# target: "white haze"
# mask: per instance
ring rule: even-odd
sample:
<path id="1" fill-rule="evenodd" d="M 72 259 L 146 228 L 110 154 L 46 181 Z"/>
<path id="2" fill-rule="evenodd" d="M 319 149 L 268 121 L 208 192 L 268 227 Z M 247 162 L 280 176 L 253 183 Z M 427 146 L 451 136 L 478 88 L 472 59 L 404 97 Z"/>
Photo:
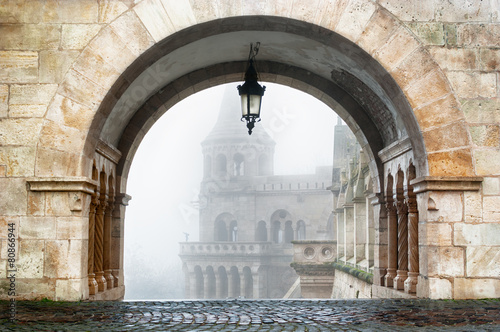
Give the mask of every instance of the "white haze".
<path id="1" fill-rule="evenodd" d="M 171 299 L 182 298 L 184 285 L 181 260 L 178 256 L 179 242 L 185 241 L 185 233 L 189 234 L 189 241 L 198 241 L 198 211 L 195 204 L 202 176 L 202 156 L 200 143 L 213 128 L 220 108 L 223 93 L 227 85 L 207 89 L 189 97 L 172 107 L 148 132 L 135 155 L 129 175 L 127 194 L 133 196 L 126 211 L 125 226 L 125 280 L 126 290 L 125 299 Z M 333 131 L 337 115 L 327 106 L 311 96 L 291 88 L 265 82 L 267 87 L 263 102 L 260 122 L 255 126 L 264 126 L 276 142 L 275 173 L 284 175 L 314 173 L 316 166 L 331 165 L 333 157 Z M 235 98 L 239 98 L 235 84 L 231 84 Z M 245 123 L 241 122 L 241 131 L 246 130 Z"/>

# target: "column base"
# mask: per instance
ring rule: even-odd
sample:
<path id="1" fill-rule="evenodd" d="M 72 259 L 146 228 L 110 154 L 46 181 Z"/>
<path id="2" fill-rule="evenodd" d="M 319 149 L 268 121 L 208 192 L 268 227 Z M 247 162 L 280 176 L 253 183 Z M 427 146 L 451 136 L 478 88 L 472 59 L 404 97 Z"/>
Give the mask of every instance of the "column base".
<path id="1" fill-rule="evenodd" d="M 415 294 L 416 292 L 418 280 L 419 273 L 417 272 L 409 272 L 408 274 L 408 278 L 405 280 L 404 285 L 404 289 L 405 293 L 411 294 Z"/>
<path id="2" fill-rule="evenodd" d="M 395 268 L 387 268 L 387 274 L 386 272 L 384 283 L 386 287 L 393 287 L 394 283 L 394 278 L 397 276 Z"/>
<path id="3" fill-rule="evenodd" d="M 104 277 L 106 281 L 107 285 L 107 289 L 115 288 L 114 287 L 114 278 L 112 274 L 112 270 L 105 270 L 104 273 Z"/>
<path id="4" fill-rule="evenodd" d="M 114 279 L 114 287 L 118 287 L 119 285 L 119 278 L 120 270 L 117 269 L 113 269 L 112 271 L 112 275 Z"/>
<path id="5" fill-rule="evenodd" d="M 404 283 L 408 276 L 408 272 L 403 270 L 397 270 L 397 275 L 394 279 L 393 284 L 394 289 L 401 290 L 405 289 L 404 288 Z"/>
<path id="6" fill-rule="evenodd" d="M 93 274 L 89 274 L 88 277 L 88 283 L 89 291 L 89 295 L 93 295 L 97 294 L 98 290 L 98 284 L 96 280 L 95 279 L 95 275 Z"/>
<path id="7" fill-rule="evenodd" d="M 107 283 L 105 278 L 104 277 L 104 272 L 102 271 L 95 273 L 98 286 L 98 291 L 101 292 L 105 291 L 107 288 Z"/>

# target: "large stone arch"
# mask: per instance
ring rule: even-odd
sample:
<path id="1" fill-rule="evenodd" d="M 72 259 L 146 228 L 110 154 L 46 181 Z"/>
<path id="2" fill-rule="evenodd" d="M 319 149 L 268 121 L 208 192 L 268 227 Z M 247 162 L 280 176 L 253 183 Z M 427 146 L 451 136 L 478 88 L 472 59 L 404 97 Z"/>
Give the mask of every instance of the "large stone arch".
<path id="1" fill-rule="evenodd" d="M 123 221 L 127 175 L 130 163 L 142 138 L 155 121 L 175 103 L 200 90 L 223 83 L 241 81 L 250 42 L 260 41 L 262 45 L 258 60 L 262 80 L 288 85 L 306 92 L 325 102 L 338 112 L 353 130 L 369 158 L 375 192 L 382 193 L 384 166 L 379 152 L 384 151 L 385 160 L 400 148 L 412 151 L 417 179 L 414 188 L 424 212 L 429 202 L 465 204 L 464 191 L 478 189 L 475 173 L 470 132 L 455 92 L 447 80 L 452 77 L 436 63 L 426 47 L 396 15 L 405 16 L 389 5 L 388 11 L 379 3 L 367 0 L 349 1 L 276 1 L 256 2 L 143 0 L 100 11 L 99 15 L 104 15 L 95 35 L 84 40 L 81 47 L 71 53 L 75 61 L 62 65 L 61 78 L 46 87 L 38 87 L 41 98 L 49 100 L 47 112 L 36 119 L 10 121 L 8 128 L 22 128 L 19 141 L 33 150 L 26 159 L 14 156 L 14 160 L 28 165 L 18 178 L 9 179 L 8 193 L 18 192 L 28 180 L 29 192 L 18 196 L 25 206 L 8 202 L 5 215 L 15 215 L 22 228 L 30 230 L 27 237 L 21 239 L 23 258 L 54 240 L 88 241 L 87 228 L 90 198 L 99 184 L 92 180 L 92 168 L 97 150 L 99 167 L 116 165 L 116 175 L 114 219 Z M 51 272 L 34 271 L 24 278 L 25 298 L 34 298 L 33 289 L 43 283 L 45 295 L 58 299 L 88 298 L 85 252 L 74 249 L 67 253 L 53 251 L 45 256 L 37 255 L 38 262 Z M 466 232 L 473 226 L 467 224 L 465 213 L 472 213 L 473 220 L 482 220 L 482 212 L 472 202 L 457 219 L 457 227 L 444 228 L 435 209 L 422 214 L 422 220 L 435 222 L 422 233 L 438 229 L 438 233 L 457 240 L 438 249 L 444 251 L 451 247 L 460 259 L 460 246 L 467 246 Z M 18 52 L 26 68 L 2 73 L 7 83 L 40 83 L 32 70 L 35 54 Z M 451 281 L 438 276 L 447 274 L 428 269 L 434 262 L 424 262 L 423 277 L 433 274 L 433 283 L 421 284 L 427 288 L 418 296 L 443 297 L 451 295 L 435 291 L 444 284 L 451 289 Z M 81 14 L 73 20 L 66 7 L 36 19 L 58 22 L 86 23 L 87 17 Z M 75 233 L 61 239 L 39 227 L 45 221 L 51 230 L 58 224 L 78 228 Z M 141 85 L 146 90 L 136 91 L 134 102 L 122 104 L 129 90 Z M 165 76 L 154 76 L 157 64 L 169 66 Z M 39 208 L 54 197 L 60 209 Z M 60 260 L 67 263 L 54 270 L 51 262 Z M 500 195 L 490 188 L 489 203 Z M 465 285 L 468 274 L 455 276 Z M 497 175 L 494 170 L 489 173 L 483 167 L 481 175 Z M 33 127 L 33 139 L 23 139 Z M 0 170 L 8 176 L 12 175 L 3 164 Z M 473 224 L 474 228 L 484 232 L 485 226 Z M 481 193 L 469 196 L 481 202 Z M 481 282 L 483 274 L 477 273 L 472 276 Z M 18 71 L 27 77 L 16 78 Z M 445 219 L 456 216 L 444 213 Z M 432 238 L 424 246 L 432 246 Z M 491 45 L 479 39 L 479 44 Z"/>

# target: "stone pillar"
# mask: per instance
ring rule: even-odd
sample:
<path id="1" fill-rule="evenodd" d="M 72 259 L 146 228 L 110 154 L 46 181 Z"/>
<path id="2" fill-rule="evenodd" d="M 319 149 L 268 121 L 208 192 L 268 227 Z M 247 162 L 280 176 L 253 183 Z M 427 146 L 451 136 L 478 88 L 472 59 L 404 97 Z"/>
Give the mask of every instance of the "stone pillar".
<path id="1" fill-rule="evenodd" d="M 404 289 L 406 293 L 416 293 L 416 289 L 418 280 L 419 270 L 419 259 L 418 236 L 418 214 L 417 203 L 416 198 L 413 192 L 409 192 L 408 203 L 408 236 L 409 254 L 408 277 L 404 284 Z"/>
<path id="2" fill-rule="evenodd" d="M 132 198 L 131 196 L 124 193 L 120 193 L 115 196 L 115 207 L 113 211 L 113 220 L 111 236 L 112 240 L 111 248 L 111 256 L 112 272 L 114 279 L 114 286 L 123 286 L 123 259 L 124 237 L 124 218 L 126 207 Z"/>
<path id="3" fill-rule="evenodd" d="M 374 220 L 374 216 L 373 209 L 370 203 L 370 199 L 368 197 L 365 199 L 366 221 L 366 233 L 365 231 L 366 236 L 365 241 L 366 241 L 365 250 L 365 257 L 367 261 L 367 269 L 370 270 L 374 265 L 374 249 L 375 237 Z"/>
<path id="4" fill-rule="evenodd" d="M 97 282 L 95 278 L 94 267 L 94 262 L 95 240 L 95 225 L 96 211 L 99 204 L 98 193 L 92 195 L 91 199 L 89 215 L 89 229 L 88 252 L 88 277 L 89 295 L 93 295 L 97 294 L 98 290 L 98 286 Z"/>
<path id="5" fill-rule="evenodd" d="M 114 282 L 114 278 L 112 273 L 111 262 L 111 241 L 112 243 L 111 235 L 113 218 L 114 202 L 114 196 L 110 194 L 107 204 L 104 217 L 103 242 L 103 260 L 104 276 L 107 285 L 107 289 L 115 288 Z"/>
<path id="6" fill-rule="evenodd" d="M 346 262 L 345 258 L 345 254 L 344 250 L 345 246 L 344 241 L 344 216 L 343 209 L 337 209 L 337 212 L 335 217 L 337 226 L 336 225 L 337 230 L 336 234 L 337 248 L 337 259 L 345 263 Z"/>
<path id="7" fill-rule="evenodd" d="M 95 240 L 94 263 L 94 271 L 96 279 L 98 286 L 98 291 L 101 292 L 106 290 L 107 284 L 104 274 L 103 262 L 104 258 L 104 217 L 105 211 L 107 207 L 107 202 L 106 195 L 100 194 L 100 203 L 98 207 L 97 207 L 95 227 Z"/>
<path id="8" fill-rule="evenodd" d="M 400 290 L 404 289 L 404 282 L 408 275 L 408 209 L 406 203 L 403 199 L 399 200 L 399 198 L 397 203 L 398 225 L 398 244 L 397 248 L 398 252 L 398 266 L 397 275 L 394 281 L 394 288 Z"/>
<path id="9" fill-rule="evenodd" d="M 233 277 L 233 273 L 230 269 L 229 272 L 230 270 L 228 277 L 228 297 L 230 298 L 234 298 L 235 296 L 234 288 L 235 282 L 234 275 Z"/>
<path id="10" fill-rule="evenodd" d="M 387 220 L 388 228 L 388 234 L 387 269 L 384 282 L 386 287 L 393 287 L 393 281 L 396 276 L 397 266 L 397 240 L 398 236 L 397 227 L 398 220 L 397 219 L 397 212 L 392 197 L 387 197 L 386 200 Z"/>
<path id="11" fill-rule="evenodd" d="M 366 258 L 365 254 L 366 248 L 366 210 L 366 203 L 364 198 L 362 199 L 355 198 L 354 201 L 354 251 L 355 263 L 357 264 L 361 262 Z M 363 266 L 364 269 L 366 266 Z"/>
<path id="12" fill-rule="evenodd" d="M 344 207 L 344 255 L 347 262 L 354 257 L 354 209 L 353 205 L 349 205 L 345 204 Z"/>
<path id="13" fill-rule="evenodd" d="M 381 286 L 385 285 L 385 278 L 388 261 L 388 249 L 387 216 L 387 210 L 385 206 L 382 194 L 372 194 L 369 198 L 373 209 L 374 231 L 374 253 L 373 260 L 374 258 L 373 284 Z"/>

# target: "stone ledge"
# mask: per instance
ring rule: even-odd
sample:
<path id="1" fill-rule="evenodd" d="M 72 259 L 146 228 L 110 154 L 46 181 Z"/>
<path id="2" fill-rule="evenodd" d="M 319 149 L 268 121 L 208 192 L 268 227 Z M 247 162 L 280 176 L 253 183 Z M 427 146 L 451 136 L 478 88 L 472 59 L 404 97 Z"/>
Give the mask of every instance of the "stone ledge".
<path id="1" fill-rule="evenodd" d="M 96 150 L 97 152 L 109 160 L 116 164 L 118 164 L 122 155 L 122 154 L 119 150 L 107 143 L 101 140 L 99 140 Z"/>
<path id="2" fill-rule="evenodd" d="M 411 150 L 412 148 L 411 143 L 409 137 L 406 137 L 391 144 L 378 152 L 378 155 L 383 163 L 385 163 Z"/>
<path id="3" fill-rule="evenodd" d="M 346 265 L 336 262 L 335 261 L 332 265 L 332 266 L 335 270 L 339 270 L 343 272 L 347 273 L 361 280 L 370 284 L 373 284 L 373 274 L 363 271 L 357 269 L 350 266 Z"/>
<path id="4" fill-rule="evenodd" d="M 421 177 L 411 180 L 410 183 L 413 187 L 413 193 L 419 193 L 429 191 L 479 191 L 481 184 L 483 180 L 483 177 L 452 177 L 430 176 L 424 176 L 426 177 Z"/>
<path id="5" fill-rule="evenodd" d="M 334 267 L 329 263 L 319 264 L 305 263 L 300 263 L 292 262 L 290 265 L 296 272 L 299 276 L 334 276 Z"/>
<path id="6" fill-rule="evenodd" d="M 28 190 L 35 192 L 81 192 L 89 194 L 93 194 L 97 186 L 97 181 L 92 180 L 86 177 L 56 177 L 52 178 L 27 178 Z"/>

